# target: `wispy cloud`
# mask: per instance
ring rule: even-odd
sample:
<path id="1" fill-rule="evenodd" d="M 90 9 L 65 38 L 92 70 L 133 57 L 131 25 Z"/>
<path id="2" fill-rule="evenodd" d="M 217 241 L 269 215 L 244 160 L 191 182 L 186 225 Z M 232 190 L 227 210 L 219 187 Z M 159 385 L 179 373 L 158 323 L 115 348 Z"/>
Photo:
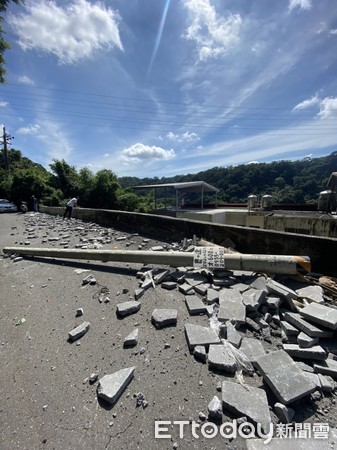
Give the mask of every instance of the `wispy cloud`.
<path id="1" fill-rule="evenodd" d="M 329 34 L 333 35 L 337 35 L 337 29 L 331 29 L 329 32 Z"/>
<path id="2" fill-rule="evenodd" d="M 315 95 L 309 99 L 305 100 L 302 102 L 296 105 L 293 109 L 293 111 L 300 110 L 302 110 L 310 108 L 319 104 L 321 101 L 319 97 Z"/>
<path id="3" fill-rule="evenodd" d="M 167 133 L 166 138 L 172 141 L 177 142 L 191 142 L 195 141 L 200 140 L 200 139 L 196 133 L 192 132 L 185 132 L 180 134 L 176 134 L 171 131 Z"/>
<path id="4" fill-rule="evenodd" d="M 17 131 L 17 133 L 25 135 L 35 135 L 40 132 L 41 128 L 40 125 L 36 124 L 35 124 L 24 127 L 20 127 Z"/>
<path id="5" fill-rule="evenodd" d="M 5 101 L 0 101 L 0 107 L 5 107 L 9 105 L 9 103 Z"/>
<path id="6" fill-rule="evenodd" d="M 64 7 L 58 6 L 54 1 L 40 0 L 25 5 L 26 12 L 16 16 L 10 15 L 9 21 L 14 31 L 19 37 L 19 44 L 23 50 L 35 50 L 56 56 L 60 64 L 72 64 L 84 59 L 91 57 L 96 50 L 105 49 L 109 50 L 114 47 L 123 49 L 119 34 L 118 24 L 119 20 L 118 13 L 100 3 L 93 4 L 86 0 L 76 0 Z"/>
<path id="7" fill-rule="evenodd" d="M 323 119 L 332 118 L 332 117 L 337 118 L 337 97 L 333 98 L 334 97 L 328 97 L 324 99 L 323 99 L 320 104 L 320 111 L 317 115 Z"/>
<path id="8" fill-rule="evenodd" d="M 183 0 L 183 4 L 188 12 L 189 19 L 191 23 L 184 36 L 187 40 L 193 41 L 196 44 L 199 61 L 205 61 L 211 58 L 216 58 L 227 53 L 235 47 L 239 41 L 240 33 L 242 26 L 242 20 L 239 14 L 230 14 L 226 17 L 219 16 L 214 7 L 209 0 Z"/>
<path id="9" fill-rule="evenodd" d="M 127 163 L 132 162 L 136 162 L 158 160 L 167 160 L 171 159 L 175 157 L 175 153 L 173 149 L 169 150 L 166 150 L 160 147 L 155 146 L 151 146 L 145 145 L 141 143 L 137 143 L 122 151 L 120 158 L 122 161 Z"/>
<path id="10" fill-rule="evenodd" d="M 289 5 L 288 7 L 290 11 L 297 7 L 303 10 L 310 10 L 312 6 L 312 4 L 311 0 L 291 0 L 289 1 Z"/>
<path id="11" fill-rule="evenodd" d="M 23 76 L 18 76 L 17 79 L 18 83 L 29 86 L 34 86 L 35 84 L 33 80 L 27 76 L 25 75 L 21 75 Z"/>

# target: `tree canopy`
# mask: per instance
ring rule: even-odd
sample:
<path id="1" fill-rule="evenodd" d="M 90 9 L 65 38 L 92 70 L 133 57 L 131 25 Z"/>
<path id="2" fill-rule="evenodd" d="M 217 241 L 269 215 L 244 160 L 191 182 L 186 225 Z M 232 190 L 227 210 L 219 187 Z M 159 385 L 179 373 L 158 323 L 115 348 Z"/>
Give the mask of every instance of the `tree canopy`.
<path id="1" fill-rule="evenodd" d="M 7 72 L 5 68 L 5 61 L 6 63 L 4 56 L 5 51 L 9 49 L 10 48 L 10 44 L 4 39 L 4 32 L 2 26 L 4 19 L 4 15 L 7 9 L 8 5 L 8 4 L 12 2 L 18 4 L 22 0 L 0 0 L 0 84 L 4 84 L 6 82 L 5 77 L 5 75 Z"/>

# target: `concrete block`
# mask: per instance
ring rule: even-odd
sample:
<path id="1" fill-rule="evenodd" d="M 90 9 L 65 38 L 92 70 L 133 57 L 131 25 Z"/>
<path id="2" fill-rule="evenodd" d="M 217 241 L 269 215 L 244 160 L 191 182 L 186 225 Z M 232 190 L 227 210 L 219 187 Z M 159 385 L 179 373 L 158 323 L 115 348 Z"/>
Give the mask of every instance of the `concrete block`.
<path id="1" fill-rule="evenodd" d="M 296 289 L 296 293 L 301 297 L 307 298 L 313 302 L 321 304 L 325 303 L 324 298 L 324 292 L 322 287 L 320 286 L 307 286 L 299 289 Z"/>
<path id="2" fill-rule="evenodd" d="M 332 392 L 335 390 L 336 386 L 336 384 L 332 377 L 328 375 L 325 375 L 318 373 L 318 375 L 321 385 L 323 393 L 324 392 Z"/>
<path id="3" fill-rule="evenodd" d="M 247 291 L 245 291 L 242 295 L 242 300 L 244 305 L 245 305 L 247 313 L 255 311 L 257 311 L 264 301 L 266 296 L 266 291 L 263 290 L 251 289 Z"/>
<path id="4" fill-rule="evenodd" d="M 196 295 L 190 295 L 185 298 L 186 305 L 190 314 L 191 315 L 202 314 L 206 313 L 206 306 L 200 298 Z"/>
<path id="5" fill-rule="evenodd" d="M 222 418 L 222 401 L 216 396 L 214 396 L 208 405 L 208 415 L 211 420 L 220 421 Z"/>
<path id="6" fill-rule="evenodd" d="M 291 312 L 283 312 L 282 315 L 284 320 L 291 324 L 300 330 L 306 333 L 309 337 L 329 338 L 333 336 L 333 332 L 320 328 L 317 326 L 312 324 L 303 318 L 300 314 Z"/>
<path id="7" fill-rule="evenodd" d="M 258 358 L 266 354 L 265 350 L 262 344 L 259 340 L 252 338 L 244 338 L 239 349 L 241 351 L 245 354 L 252 364 L 255 365 L 256 362 Z"/>
<path id="8" fill-rule="evenodd" d="M 215 369 L 221 371 L 232 373 L 235 373 L 236 369 L 236 363 L 235 359 L 231 356 L 227 350 L 226 346 L 217 344 L 212 344 L 209 346 L 208 361 L 208 365 L 210 369 Z"/>
<path id="9" fill-rule="evenodd" d="M 316 323 L 320 325 L 329 329 L 336 330 L 337 328 L 337 309 L 332 308 L 325 305 L 314 303 L 312 303 L 300 310 L 300 315 L 309 321 Z"/>
<path id="10" fill-rule="evenodd" d="M 296 312 L 297 310 L 292 300 L 297 299 L 298 299 L 298 295 L 296 292 L 280 283 L 273 280 L 269 278 L 267 281 L 266 286 L 268 292 L 272 294 L 275 294 L 283 298 L 287 301 L 288 305 L 292 311 Z"/>
<path id="11" fill-rule="evenodd" d="M 199 346 L 194 347 L 193 354 L 196 360 L 198 360 L 204 363 L 206 363 L 207 358 L 207 354 L 205 346 L 197 345 Z"/>
<path id="12" fill-rule="evenodd" d="M 225 289 L 220 292 L 220 296 L 219 298 L 220 306 L 218 314 L 218 321 L 225 321 L 230 320 L 239 324 L 245 323 L 246 317 L 246 309 L 242 301 L 242 295 L 237 291 L 232 291 Z M 232 293 L 228 296 L 228 291 Z"/>
<path id="13" fill-rule="evenodd" d="M 131 332 L 124 340 L 124 347 L 132 347 L 136 345 L 137 345 L 139 337 L 139 331 L 137 327 L 136 329 Z"/>
<path id="14" fill-rule="evenodd" d="M 177 323 L 177 310 L 173 309 L 155 309 L 152 314 L 151 320 L 153 324 L 154 324 L 156 328 L 161 328 L 169 326 L 175 326 Z"/>
<path id="15" fill-rule="evenodd" d="M 126 368 L 112 374 L 106 375 L 100 380 L 97 389 L 97 395 L 112 405 L 116 403 L 116 402 L 120 396 L 132 379 L 134 374 L 135 367 L 129 367 L 131 368 Z"/>
<path id="16" fill-rule="evenodd" d="M 323 361 L 315 361 L 313 367 L 315 372 L 330 376 L 336 379 L 337 377 L 337 361 L 329 358 Z"/>
<path id="17" fill-rule="evenodd" d="M 138 312 L 141 306 L 141 303 L 137 301 L 126 301 L 128 302 L 124 302 L 117 304 L 116 309 L 117 307 L 117 315 L 121 317 L 125 317 L 131 314 Z"/>
<path id="18" fill-rule="evenodd" d="M 74 341 L 78 339 L 84 335 L 85 334 L 86 334 L 90 327 L 90 323 L 88 322 L 83 322 L 83 323 L 72 330 L 68 333 L 70 342 L 71 341 Z"/>
<path id="19" fill-rule="evenodd" d="M 274 411 L 281 423 L 287 424 L 291 422 L 294 416 L 295 412 L 295 410 L 282 404 L 282 403 L 277 402 L 274 406 Z"/>
<path id="20" fill-rule="evenodd" d="M 195 286 L 207 283 L 208 279 L 203 275 L 199 273 L 190 273 L 185 276 L 185 282 L 186 282 L 193 287 L 195 287 Z"/>
<path id="21" fill-rule="evenodd" d="M 270 412 L 266 394 L 264 390 L 262 389 L 246 385 L 245 386 L 231 381 L 222 381 L 222 396 L 223 408 L 236 415 L 245 416 L 255 424 L 259 423 L 264 431 L 265 432 L 269 432 L 271 421 Z"/>
<path id="22" fill-rule="evenodd" d="M 164 289 L 168 290 L 172 290 L 176 288 L 177 286 L 177 282 L 169 281 L 165 281 L 161 283 L 161 287 Z"/>
<path id="23" fill-rule="evenodd" d="M 207 294 L 207 289 L 209 289 L 210 285 L 206 283 L 205 284 L 201 284 L 194 286 L 194 291 L 199 294 L 203 296 L 206 296 Z"/>
<path id="24" fill-rule="evenodd" d="M 301 332 L 297 337 L 297 342 L 300 347 L 304 348 L 308 348 L 312 347 L 317 344 L 318 344 L 319 340 L 319 337 L 313 338 L 309 336 L 303 332 Z"/>
<path id="25" fill-rule="evenodd" d="M 190 294 L 188 293 L 194 292 L 193 287 L 187 283 L 184 283 L 178 286 L 179 291 L 183 293 L 185 295 Z"/>
<path id="26" fill-rule="evenodd" d="M 255 363 L 258 369 L 262 375 L 265 381 L 271 389 L 279 401 L 286 405 L 313 392 L 316 388 L 315 384 L 308 380 L 303 372 L 292 359 L 284 350 L 279 350 L 260 357 Z"/>
<path id="27" fill-rule="evenodd" d="M 241 302 L 242 304 L 242 295 L 240 291 L 232 289 L 222 289 L 220 292 L 219 297 L 219 301 L 220 305 L 221 303 L 230 301 L 235 302 Z"/>
<path id="28" fill-rule="evenodd" d="M 283 344 L 283 348 L 291 357 L 303 359 L 309 359 L 324 360 L 327 358 L 327 354 L 324 349 L 320 346 L 317 345 L 310 348 L 301 348 L 299 345 L 295 344 Z"/>
<path id="29" fill-rule="evenodd" d="M 213 329 L 209 327 L 205 327 L 198 325 L 187 323 L 185 326 L 185 332 L 189 347 L 192 351 L 198 345 L 204 346 L 207 348 L 212 344 L 220 343 L 220 339 L 216 333 Z"/>
<path id="30" fill-rule="evenodd" d="M 212 304 L 219 301 L 219 292 L 212 288 L 208 288 L 210 289 L 207 289 L 207 294 L 206 303 L 208 304 Z"/>
<path id="31" fill-rule="evenodd" d="M 285 321 L 281 321 L 281 328 L 287 336 L 298 336 L 300 332 L 301 331 L 290 323 L 284 320 Z"/>
<path id="32" fill-rule="evenodd" d="M 227 321 L 225 327 L 226 325 L 226 335 L 227 341 L 233 345 L 234 347 L 239 348 L 242 340 L 242 337 L 235 327 L 231 322 L 232 321 Z"/>

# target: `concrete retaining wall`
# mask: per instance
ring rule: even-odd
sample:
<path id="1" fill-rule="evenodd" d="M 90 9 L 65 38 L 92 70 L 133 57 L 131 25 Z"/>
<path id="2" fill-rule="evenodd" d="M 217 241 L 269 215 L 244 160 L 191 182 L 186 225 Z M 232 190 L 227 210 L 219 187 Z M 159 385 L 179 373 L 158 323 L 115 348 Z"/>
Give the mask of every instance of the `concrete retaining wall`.
<path id="1" fill-rule="evenodd" d="M 144 235 L 170 241 L 175 241 L 195 236 L 220 244 L 228 237 L 236 244 L 238 250 L 242 253 L 309 256 L 312 264 L 312 271 L 337 277 L 337 267 L 332 261 L 337 252 L 337 239 L 274 231 L 209 223 L 200 221 L 173 218 L 164 216 L 109 210 L 104 210 L 81 208 L 74 208 L 72 217 L 88 221 L 96 222 L 101 225 L 131 232 L 137 232 Z M 62 215 L 65 209 L 58 207 L 47 207 L 41 206 L 39 211 L 54 215 Z"/>

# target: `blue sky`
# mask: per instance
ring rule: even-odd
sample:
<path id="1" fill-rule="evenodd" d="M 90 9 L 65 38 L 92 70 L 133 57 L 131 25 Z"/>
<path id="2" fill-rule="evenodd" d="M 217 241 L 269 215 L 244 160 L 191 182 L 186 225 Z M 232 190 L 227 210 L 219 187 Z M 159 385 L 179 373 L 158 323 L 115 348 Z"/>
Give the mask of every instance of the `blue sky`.
<path id="1" fill-rule="evenodd" d="M 91 0 L 25 0 L 24 6 L 10 5 L 6 15 L 5 31 L 12 48 L 6 52 L 8 85 L 0 86 L 0 122 L 14 138 L 12 145 L 26 156 L 48 168 L 53 159 L 64 159 L 78 169 L 86 165 L 94 172 L 108 167 L 119 176 L 158 177 L 199 172 L 214 167 L 328 155 L 337 148 L 337 0 Z"/>

